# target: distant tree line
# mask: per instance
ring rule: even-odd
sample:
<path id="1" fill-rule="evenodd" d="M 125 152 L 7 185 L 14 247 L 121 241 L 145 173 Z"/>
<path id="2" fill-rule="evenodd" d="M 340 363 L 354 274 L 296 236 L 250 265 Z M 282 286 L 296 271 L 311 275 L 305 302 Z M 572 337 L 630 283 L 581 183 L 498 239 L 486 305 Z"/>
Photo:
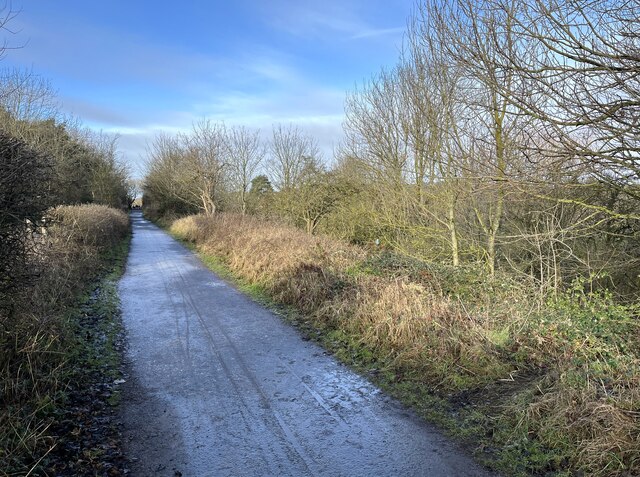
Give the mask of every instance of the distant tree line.
<path id="1" fill-rule="evenodd" d="M 148 213 L 158 216 L 199 212 L 210 216 L 221 210 L 272 216 L 291 221 L 304 227 L 310 233 L 315 232 L 321 219 L 338 199 L 338 191 L 331 179 L 334 174 L 325 169 L 316 140 L 294 125 L 274 125 L 270 142 L 262 139 L 260 131 L 236 126 L 231 127 L 205 119 L 194 124 L 190 132 L 175 135 L 159 134 L 148 147 L 148 160 L 143 202 Z"/>
<path id="2" fill-rule="evenodd" d="M 640 103 L 640 33 L 637 27 L 640 1 L 508 0 L 450 1 L 420 0 L 409 20 L 403 48 L 395 67 L 380 72 L 348 94 L 345 105 L 345 138 L 330 169 L 321 158 L 316 141 L 294 125 L 274 125 L 270 141 L 261 141 L 259 132 L 202 121 L 188 135 L 160 136 L 151 145 L 144 197 L 157 213 L 215 212 L 223 210 L 277 217 L 302 226 L 311 234 L 321 231 L 361 244 L 378 244 L 421 259 L 457 265 L 481 264 L 490 275 L 502 270 L 533 280 L 542 293 L 553 292 L 578 276 L 589 276 L 624 293 L 639 289 L 640 179 L 639 139 Z"/>

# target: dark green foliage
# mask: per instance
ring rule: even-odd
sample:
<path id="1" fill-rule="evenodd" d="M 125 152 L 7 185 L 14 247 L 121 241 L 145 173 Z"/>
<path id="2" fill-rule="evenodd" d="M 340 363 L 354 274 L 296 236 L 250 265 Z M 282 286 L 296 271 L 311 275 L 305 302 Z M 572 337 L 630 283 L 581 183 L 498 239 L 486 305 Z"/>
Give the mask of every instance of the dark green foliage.
<path id="1" fill-rule="evenodd" d="M 28 254 L 33 244 L 31 237 L 42 225 L 44 212 L 51 204 L 50 186 L 52 171 L 51 159 L 35 151 L 23 142 L 0 131 L 0 308 L 6 308 L 9 304 L 9 299 L 12 289 L 20 285 L 29 274 L 25 266 Z"/>
<path id="2" fill-rule="evenodd" d="M 37 136 L 36 140 L 40 147 L 54 158 L 55 174 L 53 190 L 57 204 L 66 204 L 95 203 L 123 209 L 128 206 L 127 170 L 116 161 L 114 143 L 101 144 L 105 138 L 76 138 L 70 134 L 64 124 L 56 123 L 53 119 L 29 125 Z"/>
<path id="3" fill-rule="evenodd" d="M 252 179 L 249 194 L 256 197 L 263 196 L 268 194 L 273 193 L 273 188 L 270 181 L 266 175 L 260 175 Z"/>

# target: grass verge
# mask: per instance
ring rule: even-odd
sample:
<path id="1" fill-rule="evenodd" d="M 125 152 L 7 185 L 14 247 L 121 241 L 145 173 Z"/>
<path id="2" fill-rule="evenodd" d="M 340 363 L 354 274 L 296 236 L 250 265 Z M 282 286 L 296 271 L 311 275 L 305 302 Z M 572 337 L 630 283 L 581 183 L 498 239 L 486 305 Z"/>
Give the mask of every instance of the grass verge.
<path id="1" fill-rule="evenodd" d="M 115 421 L 115 411 L 121 400 L 121 392 L 118 384 L 122 378 L 122 355 L 124 343 L 124 331 L 120 313 L 117 285 L 123 273 L 131 237 L 127 237 L 104 255 L 104 265 L 101 275 L 87 287 L 76 307 L 69 311 L 69 319 L 73 329 L 73 345 L 69 350 L 68 374 L 66 380 L 69 384 L 55 413 L 55 423 L 52 427 L 51 434 L 57 445 L 41 465 L 49 474 L 58 476 L 93 475 L 125 475 L 126 461 L 122 453 L 119 433 Z"/>
<path id="2" fill-rule="evenodd" d="M 129 221 L 125 213 L 103 206 L 85 205 L 59 207 L 48 212 L 50 224 L 46 234 L 33 235 L 33 253 L 26 264 L 26 276 L 30 277 L 9 299 L 0 319 L 0 475 L 94 475 L 90 467 L 83 467 L 94 453 L 91 449 L 98 444 L 102 425 L 87 426 L 90 420 L 80 418 L 83 413 L 95 420 L 103 417 L 93 405 L 108 396 L 106 390 L 96 388 L 98 380 L 111 381 L 110 373 L 118 367 L 117 336 L 119 332 L 114 278 L 119 272 L 128 249 Z M 96 438 L 88 438 L 86 429 Z"/>

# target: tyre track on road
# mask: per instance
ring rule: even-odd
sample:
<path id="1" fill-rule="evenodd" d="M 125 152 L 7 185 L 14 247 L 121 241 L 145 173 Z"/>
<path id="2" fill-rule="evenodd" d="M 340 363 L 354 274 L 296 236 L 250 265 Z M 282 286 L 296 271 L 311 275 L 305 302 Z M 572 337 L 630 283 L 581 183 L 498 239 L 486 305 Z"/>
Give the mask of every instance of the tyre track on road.
<path id="1" fill-rule="evenodd" d="M 219 341 L 215 339 L 202 315 L 196 302 L 188 291 L 192 287 L 186 281 L 178 267 L 173 264 L 175 275 L 180 277 L 182 285 L 177 288 L 184 301 L 189 304 L 199 322 L 201 328 L 208 338 L 211 352 L 222 366 L 228 381 L 234 388 L 238 401 L 242 403 L 244 410 L 254 419 L 254 423 L 259 419 L 263 421 L 266 427 L 278 440 L 268 442 L 276 444 L 283 441 L 289 445 L 290 450 L 296 453 L 305 468 L 305 475 L 317 476 L 317 472 L 312 471 L 314 465 L 299 444 L 277 411 L 270 405 L 270 401 L 252 373 L 249 369 L 220 321 L 215 314 L 210 315 L 214 318 L 207 321 L 215 324 L 216 328 L 224 338 L 233 355 L 240 367 L 244 377 L 248 379 L 260 398 L 262 407 L 271 413 L 273 419 L 267 419 L 262 415 L 256 415 L 246 401 L 240 387 L 228 361 L 230 357 L 222 354 L 219 350 L 223 347 Z M 246 430 L 251 430 L 245 417 Z M 276 453 L 282 455 L 287 453 L 281 451 Z M 265 464 L 269 465 L 269 461 L 265 460 Z M 276 424 L 280 431 L 276 428 Z"/>

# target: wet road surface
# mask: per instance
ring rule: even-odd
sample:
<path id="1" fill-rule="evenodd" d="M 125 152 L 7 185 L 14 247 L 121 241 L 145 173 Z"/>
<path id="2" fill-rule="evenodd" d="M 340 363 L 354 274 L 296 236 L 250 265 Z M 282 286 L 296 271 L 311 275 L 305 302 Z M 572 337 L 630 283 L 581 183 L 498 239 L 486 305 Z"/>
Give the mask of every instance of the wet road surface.
<path id="1" fill-rule="evenodd" d="M 119 287 L 124 322 L 128 337 L 128 379 L 123 391 L 123 416 L 126 452 L 133 460 L 132 476 L 486 476 L 490 475 L 428 424 L 329 356 L 320 347 L 301 338 L 297 331 L 206 269 L 197 257 L 135 211 L 133 216 L 133 239 L 126 271 Z"/>

